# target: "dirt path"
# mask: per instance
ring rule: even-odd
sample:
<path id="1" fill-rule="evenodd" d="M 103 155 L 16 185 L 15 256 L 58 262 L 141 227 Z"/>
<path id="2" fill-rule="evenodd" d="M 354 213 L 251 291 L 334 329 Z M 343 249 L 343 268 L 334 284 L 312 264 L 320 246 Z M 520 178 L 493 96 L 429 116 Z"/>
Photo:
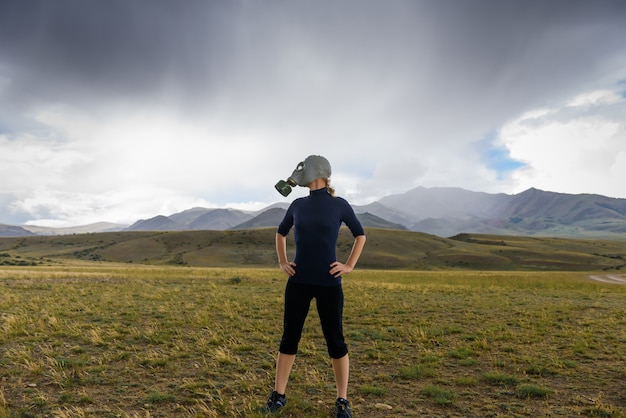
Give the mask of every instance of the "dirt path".
<path id="1" fill-rule="evenodd" d="M 588 277 L 593 280 L 605 283 L 618 284 L 626 285 L 626 276 L 624 275 L 592 275 Z"/>

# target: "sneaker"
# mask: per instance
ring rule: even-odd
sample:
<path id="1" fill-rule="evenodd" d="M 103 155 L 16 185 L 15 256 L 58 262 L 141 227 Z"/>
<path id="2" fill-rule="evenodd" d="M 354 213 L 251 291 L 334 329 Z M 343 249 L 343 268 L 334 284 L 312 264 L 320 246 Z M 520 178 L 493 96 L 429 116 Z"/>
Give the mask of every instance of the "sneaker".
<path id="1" fill-rule="evenodd" d="M 261 408 L 261 412 L 266 413 L 273 413 L 277 411 L 281 408 L 285 406 L 287 402 L 286 395 L 280 395 L 274 390 L 269 397 L 266 405 Z"/>
<path id="2" fill-rule="evenodd" d="M 351 418 L 352 416 L 350 408 L 350 404 L 348 400 L 342 398 L 338 398 L 335 403 L 335 409 L 336 417 L 339 418 Z"/>

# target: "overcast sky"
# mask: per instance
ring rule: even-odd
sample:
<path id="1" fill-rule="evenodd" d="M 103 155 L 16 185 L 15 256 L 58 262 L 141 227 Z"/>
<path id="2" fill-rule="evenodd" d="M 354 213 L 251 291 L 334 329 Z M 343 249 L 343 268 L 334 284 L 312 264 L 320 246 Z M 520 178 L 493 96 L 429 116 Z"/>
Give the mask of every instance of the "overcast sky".
<path id="1" fill-rule="evenodd" d="M 257 209 L 306 194 L 301 187 L 285 199 L 274 190 L 274 183 L 289 176 L 299 161 L 311 154 L 326 155 L 333 167 L 332 183 L 339 194 L 358 206 L 417 187 L 459 187 L 475 191 L 514 194 L 532 187 L 563 193 L 593 193 L 626 199 L 626 2 L 621 0 L 374 0 L 215 0 L 0 0 L 0 223 L 57 226 L 81 225 L 99 221 L 129 223 L 161 214 L 167 215 L 197 206 Z"/>

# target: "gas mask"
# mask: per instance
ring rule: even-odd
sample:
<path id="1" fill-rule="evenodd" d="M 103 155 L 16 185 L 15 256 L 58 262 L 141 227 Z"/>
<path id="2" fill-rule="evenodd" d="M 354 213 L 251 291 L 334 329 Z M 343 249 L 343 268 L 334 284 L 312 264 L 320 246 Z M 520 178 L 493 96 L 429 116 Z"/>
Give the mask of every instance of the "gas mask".
<path id="1" fill-rule="evenodd" d="M 329 162 L 325 157 L 317 155 L 311 155 L 298 164 L 296 168 L 287 180 L 280 180 L 275 186 L 276 190 L 282 195 L 286 197 L 291 193 L 293 187 L 297 185 L 305 187 L 317 178 L 329 178 L 331 174 L 331 167 Z"/>

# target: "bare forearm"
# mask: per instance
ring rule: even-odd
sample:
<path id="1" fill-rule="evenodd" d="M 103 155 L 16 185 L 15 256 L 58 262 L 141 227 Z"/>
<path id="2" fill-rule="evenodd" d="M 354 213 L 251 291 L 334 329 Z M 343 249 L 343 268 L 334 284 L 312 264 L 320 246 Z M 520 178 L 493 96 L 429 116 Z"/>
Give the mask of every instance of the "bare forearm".
<path id="1" fill-rule="evenodd" d="M 354 269 L 360 257 L 364 247 L 366 240 L 366 235 L 361 235 L 356 237 L 350 254 L 345 264 Z"/>
<path id="2" fill-rule="evenodd" d="M 290 276 L 295 275 L 295 263 L 289 262 L 287 256 L 286 241 L 286 237 L 278 233 L 276 235 L 276 250 L 278 258 L 280 269 Z"/>
<path id="3" fill-rule="evenodd" d="M 278 261 L 280 265 L 288 263 L 286 245 L 286 237 L 282 235 L 277 233 L 276 236 L 276 252 L 278 257 Z"/>

